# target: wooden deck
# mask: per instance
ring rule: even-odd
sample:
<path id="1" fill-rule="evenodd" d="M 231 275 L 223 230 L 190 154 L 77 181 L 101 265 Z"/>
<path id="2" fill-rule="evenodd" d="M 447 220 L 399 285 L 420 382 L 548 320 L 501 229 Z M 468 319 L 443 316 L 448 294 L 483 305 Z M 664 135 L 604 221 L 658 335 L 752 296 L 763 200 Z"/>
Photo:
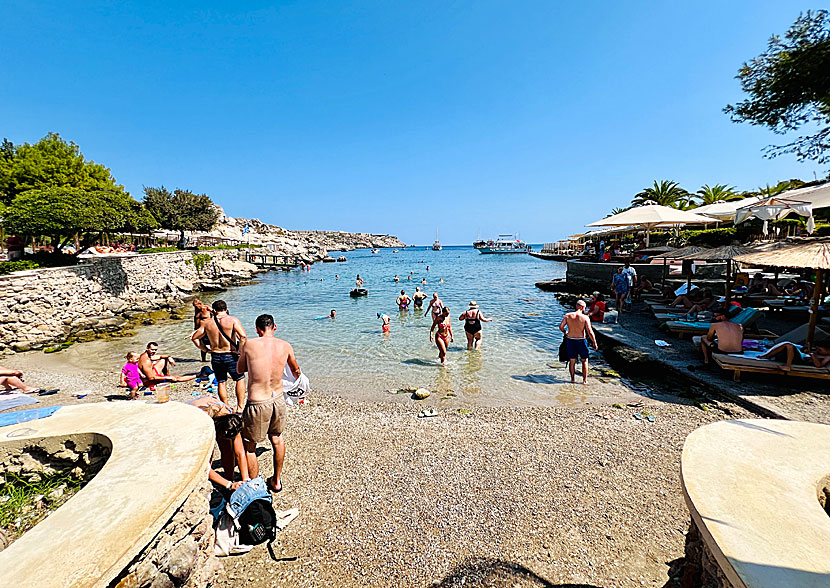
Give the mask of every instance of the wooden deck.
<path id="1" fill-rule="evenodd" d="M 291 269 L 300 265 L 300 261 L 297 257 L 289 256 L 253 253 L 245 253 L 245 261 L 253 264 L 259 267 L 264 268 Z"/>

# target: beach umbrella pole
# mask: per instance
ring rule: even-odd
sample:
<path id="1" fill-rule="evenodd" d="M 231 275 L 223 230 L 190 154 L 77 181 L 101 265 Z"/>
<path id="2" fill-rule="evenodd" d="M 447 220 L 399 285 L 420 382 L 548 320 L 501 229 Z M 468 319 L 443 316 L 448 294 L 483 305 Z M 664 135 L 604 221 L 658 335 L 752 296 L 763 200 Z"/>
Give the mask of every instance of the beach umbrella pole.
<path id="1" fill-rule="evenodd" d="M 725 303 L 728 308 L 731 297 L 731 289 L 730 285 L 731 279 L 731 260 L 727 258 L 726 263 L 726 282 Z"/>
<path id="2" fill-rule="evenodd" d="M 818 311 L 821 295 L 823 288 L 823 269 L 817 269 L 813 295 L 810 305 L 810 314 L 807 341 L 807 350 L 808 352 L 812 351 L 818 314 Z"/>

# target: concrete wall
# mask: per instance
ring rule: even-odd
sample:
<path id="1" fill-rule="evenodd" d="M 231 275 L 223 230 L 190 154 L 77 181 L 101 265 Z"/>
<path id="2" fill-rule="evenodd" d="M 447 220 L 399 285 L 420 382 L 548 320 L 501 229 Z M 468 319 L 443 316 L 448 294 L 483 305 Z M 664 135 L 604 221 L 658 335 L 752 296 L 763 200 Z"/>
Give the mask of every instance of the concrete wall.
<path id="1" fill-rule="evenodd" d="M 237 261 L 239 250 L 215 250 L 198 253 L 211 255 L 199 272 L 191 251 L 96 258 L 73 267 L 39 269 L 0 277 L 0 352 L 21 351 L 55 344 L 83 334 L 120 328 L 136 313 L 179 306 L 201 282 L 231 277 L 250 278 L 253 266 Z"/>
<path id="2" fill-rule="evenodd" d="M 612 276 L 622 264 L 618 263 L 605 263 L 568 260 L 567 265 L 566 278 L 569 285 L 588 290 L 599 288 L 608 289 Z M 716 279 L 725 273 L 725 263 L 708 263 L 703 265 L 697 263 L 695 279 Z M 662 279 L 663 271 L 663 264 L 648 264 L 636 263 L 631 265 L 636 271 L 638 276 L 646 276 L 653 282 L 657 283 Z M 669 275 L 669 268 L 667 265 L 666 270 L 668 279 L 682 279 L 681 274 Z"/>

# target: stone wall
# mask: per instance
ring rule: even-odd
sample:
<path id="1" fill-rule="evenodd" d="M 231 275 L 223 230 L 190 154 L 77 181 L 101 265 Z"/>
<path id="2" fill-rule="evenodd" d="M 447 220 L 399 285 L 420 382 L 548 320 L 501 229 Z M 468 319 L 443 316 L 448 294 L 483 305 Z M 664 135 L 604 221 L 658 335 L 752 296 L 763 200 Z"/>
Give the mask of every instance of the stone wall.
<path id="1" fill-rule="evenodd" d="M 23 351 L 63 342 L 88 333 L 120 329 L 138 313 L 180 306 L 202 284 L 214 290 L 235 281 L 250 279 L 257 267 L 239 260 L 240 252 L 236 250 L 212 250 L 195 253 L 190 251 L 95 258 L 72 267 L 40 269 L 0 277 L 0 352 Z"/>
<path id="2" fill-rule="evenodd" d="M 211 487 L 206 476 L 204 482 L 192 490 L 184 502 L 158 534 L 110 586 L 117 588 L 202 588 L 208 585 L 221 565 L 214 555 L 214 542 L 213 519 L 209 509 Z"/>
<path id="3" fill-rule="evenodd" d="M 686 536 L 685 551 L 680 584 L 682 588 L 733 588 L 731 584 L 718 565 L 716 559 L 706 545 L 692 519 Z"/>

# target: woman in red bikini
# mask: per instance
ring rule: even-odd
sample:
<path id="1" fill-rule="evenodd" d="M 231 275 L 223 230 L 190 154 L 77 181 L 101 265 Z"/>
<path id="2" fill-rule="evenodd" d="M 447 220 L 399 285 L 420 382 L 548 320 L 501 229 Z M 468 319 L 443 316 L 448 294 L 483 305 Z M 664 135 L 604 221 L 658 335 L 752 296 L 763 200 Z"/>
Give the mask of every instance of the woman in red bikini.
<path id="1" fill-rule="evenodd" d="M 448 307 L 443 307 L 440 322 L 434 322 L 430 332 L 430 339 L 432 339 L 432 333 L 436 326 L 438 330 L 435 339 L 439 352 L 439 360 L 443 366 L 446 364 L 446 355 L 449 342 L 454 342 L 451 320 L 449 317 L 450 313 Z"/>

